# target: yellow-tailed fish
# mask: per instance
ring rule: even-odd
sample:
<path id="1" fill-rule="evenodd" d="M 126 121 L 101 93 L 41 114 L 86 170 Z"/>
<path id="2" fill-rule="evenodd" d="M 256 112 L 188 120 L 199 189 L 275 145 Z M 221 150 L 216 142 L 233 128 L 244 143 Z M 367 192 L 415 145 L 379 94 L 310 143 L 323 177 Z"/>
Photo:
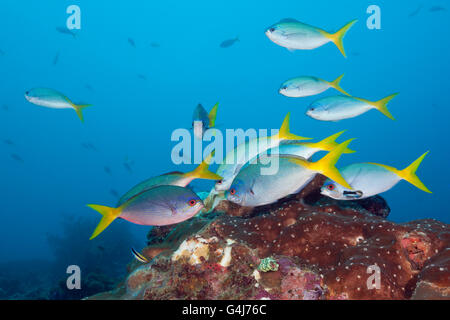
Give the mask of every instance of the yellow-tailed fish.
<path id="1" fill-rule="evenodd" d="M 57 109 L 74 109 L 82 122 L 83 118 L 82 110 L 86 107 L 91 106 L 88 104 L 77 104 L 73 103 L 70 99 L 63 94 L 55 90 L 46 88 L 37 88 L 29 90 L 25 93 L 25 97 L 29 102 L 40 106 Z"/>
<path id="2" fill-rule="evenodd" d="M 317 162 L 310 162 L 300 157 L 273 155 L 262 155 L 260 161 L 255 161 L 241 170 L 234 180 L 230 188 L 226 193 L 227 199 L 242 206 L 253 207 L 270 204 L 275 202 L 291 194 L 298 193 L 319 173 L 329 177 L 334 177 L 345 184 L 345 180 L 341 176 L 335 165 L 339 158 L 352 140 L 348 140 L 337 147 Z M 278 161 L 279 166 L 277 172 L 273 174 L 261 174 L 262 168 L 267 166 L 268 161 Z"/>
<path id="3" fill-rule="evenodd" d="M 416 175 L 416 171 L 424 158 L 429 153 L 427 152 L 420 157 L 405 169 L 401 170 L 385 165 L 372 163 L 364 163 L 352 164 L 340 170 L 343 177 L 350 185 L 353 189 L 349 189 L 334 181 L 329 179 L 325 182 L 321 189 L 322 194 L 337 200 L 351 200 L 367 198 L 387 191 L 394 187 L 399 181 L 403 180 L 407 181 L 421 190 L 430 193 L 431 192 Z"/>
<path id="4" fill-rule="evenodd" d="M 112 223 L 115 219 L 120 218 L 139 225 L 156 226 L 162 226 L 176 224 L 189 219 L 202 210 L 204 206 L 200 198 L 190 189 L 184 187 L 170 186 L 160 186 L 152 188 L 137 195 L 120 206 L 116 208 L 101 205 L 89 204 L 88 206 L 102 214 L 103 217 L 90 238 L 91 239 L 96 237 Z"/>
<path id="5" fill-rule="evenodd" d="M 371 101 L 360 98 L 348 96 L 333 96 L 320 99 L 312 103 L 306 113 L 310 117 L 317 120 L 326 121 L 337 121 L 356 117 L 372 109 L 376 109 L 392 120 L 396 120 L 394 118 L 387 108 L 388 103 L 399 93 L 395 93 L 378 101 Z"/>
<path id="6" fill-rule="evenodd" d="M 340 83 L 344 75 L 343 74 L 335 80 L 330 82 L 316 77 L 310 76 L 305 76 L 297 77 L 286 81 L 280 86 L 279 93 L 285 96 L 295 98 L 313 96 L 322 93 L 330 88 L 333 88 L 337 90 L 346 95 L 350 95 L 341 88 Z"/>
<path id="7" fill-rule="evenodd" d="M 138 184 L 131 189 L 120 198 L 117 204 L 117 208 L 131 198 L 149 189 L 157 186 L 166 185 L 171 185 L 183 187 L 187 186 L 191 182 L 196 179 L 217 180 L 221 180 L 222 177 L 210 171 L 209 170 L 209 165 L 214 154 L 214 152 L 207 157 L 206 157 L 202 163 L 196 168 L 192 171 L 186 173 L 178 172 L 172 172 L 168 173 L 148 179 Z"/>
<path id="8" fill-rule="evenodd" d="M 268 28 L 265 33 L 270 40 L 279 45 L 286 48 L 291 51 L 296 50 L 311 50 L 322 46 L 332 41 L 338 48 L 344 57 L 346 57 L 343 43 L 343 39 L 346 33 L 357 20 L 354 20 L 348 23 L 338 31 L 335 33 L 330 33 L 319 28 L 308 25 L 294 19 L 284 19 Z"/>
<path id="9" fill-rule="evenodd" d="M 194 111 L 193 115 L 192 128 L 193 126 L 194 136 L 198 139 L 202 139 L 203 136 L 206 130 L 210 128 L 214 128 L 215 126 L 216 119 L 218 107 L 218 103 L 217 102 L 208 114 L 201 104 L 198 104 Z"/>
<path id="10" fill-rule="evenodd" d="M 238 174 L 240 169 L 248 162 L 259 154 L 265 152 L 269 149 L 279 146 L 282 141 L 289 140 L 309 140 L 310 138 L 301 137 L 291 133 L 289 124 L 290 114 L 289 112 L 285 118 L 278 133 L 272 136 L 260 137 L 255 138 L 240 144 L 234 149 L 228 152 L 222 164 L 221 164 L 216 172 L 218 175 L 222 176 L 222 180 L 216 183 L 215 190 L 218 191 L 223 191 L 228 190 L 234 178 Z"/>

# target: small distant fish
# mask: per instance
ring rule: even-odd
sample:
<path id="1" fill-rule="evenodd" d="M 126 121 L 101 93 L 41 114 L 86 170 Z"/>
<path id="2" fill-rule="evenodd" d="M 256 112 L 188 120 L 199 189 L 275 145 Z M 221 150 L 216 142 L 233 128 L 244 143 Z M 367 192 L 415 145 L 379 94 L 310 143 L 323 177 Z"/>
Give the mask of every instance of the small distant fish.
<path id="1" fill-rule="evenodd" d="M 205 131 L 211 128 L 215 127 L 216 120 L 218 108 L 218 103 L 216 103 L 208 114 L 202 105 L 198 104 L 194 111 L 192 121 L 192 125 L 195 137 L 201 140 Z"/>
<path id="2" fill-rule="evenodd" d="M 98 249 L 103 252 L 105 251 L 105 248 L 104 247 L 99 245 L 100 246 L 97 246 Z"/>
<path id="3" fill-rule="evenodd" d="M 138 74 L 138 78 L 139 78 L 146 81 L 147 79 L 147 77 L 146 76 L 142 74 Z"/>
<path id="4" fill-rule="evenodd" d="M 3 139 L 2 142 L 3 140 L 4 144 L 11 146 L 14 146 L 15 145 L 13 141 L 9 139 Z"/>
<path id="5" fill-rule="evenodd" d="M 59 59 L 59 52 L 57 53 L 56 54 L 53 60 L 53 65 L 56 65 L 58 63 Z"/>
<path id="6" fill-rule="evenodd" d="M 18 162 L 22 162 L 24 161 L 19 155 L 15 154 L 12 154 L 10 155 L 12 159 Z"/>
<path id="7" fill-rule="evenodd" d="M 89 142 L 84 142 L 81 144 L 84 149 L 91 151 L 98 151 L 97 147 L 91 143 Z"/>
<path id="8" fill-rule="evenodd" d="M 1 48 L 0 50 L 0 55 L 3 56 L 5 55 L 5 53 Z"/>
<path id="9" fill-rule="evenodd" d="M 67 28 L 68 27 L 56 27 L 56 29 L 59 33 L 63 34 L 70 35 L 74 38 L 76 38 L 76 33 L 75 33 Z"/>
<path id="10" fill-rule="evenodd" d="M 429 153 L 427 152 L 402 171 L 389 166 L 373 163 L 363 163 L 350 165 L 342 169 L 341 173 L 344 179 L 353 187 L 349 189 L 332 180 L 328 179 L 321 188 L 321 194 L 337 200 L 351 200 L 367 198 L 384 192 L 389 190 L 402 180 L 406 181 L 425 192 L 432 193 L 420 180 L 415 173 L 424 158 Z"/>
<path id="11" fill-rule="evenodd" d="M 85 88 L 92 92 L 94 91 L 93 87 L 88 84 L 87 85 L 86 83 Z"/>
<path id="12" fill-rule="evenodd" d="M 36 88 L 25 92 L 25 98 L 31 103 L 41 106 L 50 108 L 61 109 L 74 109 L 82 122 L 83 118 L 82 110 L 86 107 L 91 106 L 88 104 L 75 104 L 67 97 L 61 93 L 55 90 L 46 88 Z"/>
<path id="13" fill-rule="evenodd" d="M 340 87 L 340 83 L 344 75 L 343 74 L 335 80 L 330 82 L 316 77 L 308 76 L 304 76 L 295 78 L 284 82 L 279 89 L 279 93 L 285 96 L 290 97 L 298 98 L 299 97 L 306 97 L 310 96 L 317 95 L 331 88 L 335 89 L 346 95 L 350 95 Z"/>
<path id="14" fill-rule="evenodd" d="M 348 30 L 358 21 L 354 20 L 350 22 L 334 34 L 325 31 L 319 28 L 308 25 L 294 19 L 288 18 L 289 19 L 284 19 L 268 28 L 265 33 L 268 38 L 275 43 L 291 51 L 298 50 L 311 50 L 322 46 L 332 41 L 338 48 L 344 57 L 346 57 L 343 43 L 343 39 Z"/>
<path id="15" fill-rule="evenodd" d="M 178 172 L 172 172 L 168 173 L 148 179 L 136 185 L 132 188 L 119 199 L 117 206 L 120 206 L 127 201 L 137 195 L 141 193 L 157 186 L 166 185 L 172 185 L 176 186 L 185 187 L 189 185 L 193 180 L 197 179 L 218 180 L 222 179 L 222 177 L 208 170 L 209 164 L 212 158 L 213 154 L 211 154 L 194 170 L 186 173 Z"/>
<path id="16" fill-rule="evenodd" d="M 113 197 L 118 198 L 120 197 L 119 193 L 114 189 L 110 189 L 110 193 Z"/>
<path id="17" fill-rule="evenodd" d="M 3 103 L 2 108 L 4 111 L 8 111 L 9 109 L 9 108 L 5 103 L 4 105 Z"/>
<path id="18" fill-rule="evenodd" d="M 104 166 L 104 169 L 105 173 L 109 174 L 107 175 L 112 175 L 112 171 L 111 170 L 108 166 Z"/>
<path id="19" fill-rule="evenodd" d="M 150 46 L 154 48 L 159 48 L 160 46 L 160 44 L 156 42 L 152 42 L 151 41 Z"/>
<path id="20" fill-rule="evenodd" d="M 187 188 L 176 186 L 159 186 L 141 193 L 132 198 L 117 208 L 90 204 L 89 207 L 101 213 L 103 217 L 90 238 L 91 239 L 96 237 L 112 223 L 115 219 L 120 218 L 139 225 L 158 226 L 170 225 L 179 223 L 189 219 L 194 216 L 202 210 L 204 206 L 200 198 L 194 192 Z"/>
<path id="21" fill-rule="evenodd" d="M 320 99 L 312 103 L 306 113 L 310 117 L 317 120 L 326 121 L 337 121 L 356 117 L 372 109 L 376 109 L 392 120 L 396 120 L 394 118 L 387 108 L 387 104 L 399 93 L 396 93 L 375 102 L 359 98 L 348 96 L 333 96 Z"/>
<path id="22" fill-rule="evenodd" d="M 239 38 L 240 37 L 237 37 L 233 39 L 230 39 L 223 41 L 220 45 L 221 48 L 226 48 L 230 47 L 236 43 L 236 42 L 240 41 Z"/>
<path id="23" fill-rule="evenodd" d="M 134 162 L 129 160 L 127 157 L 126 157 L 124 161 L 123 165 L 127 171 L 131 174 L 133 173 L 132 166 L 133 164 L 134 166 Z"/>
<path id="24" fill-rule="evenodd" d="M 429 12 L 437 12 L 446 11 L 448 10 L 444 7 L 440 6 L 432 6 L 429 10 Z"/>
<path id="25" fill-rule="evenodd" d="M 132 253 L 137 260 L 143 263 L 147 263 L 149 262 L 147 258 L 138 252 L 133 248 L 131 248 Z"/>
<path id="26" fill-rule="evenodd" d="M 410 18 L 416 16 L 418 14 L 419 14 L 423 7 L 423 5 L 419 5 L 417 9 L 410 13 L 409 16 Z"/>
<path id="27" fill-rule="evenodd" d="M 132 38 L 128 38 L 128 42 L 132 47 L 136 48 L 136 46 L 135 42 Z"/>

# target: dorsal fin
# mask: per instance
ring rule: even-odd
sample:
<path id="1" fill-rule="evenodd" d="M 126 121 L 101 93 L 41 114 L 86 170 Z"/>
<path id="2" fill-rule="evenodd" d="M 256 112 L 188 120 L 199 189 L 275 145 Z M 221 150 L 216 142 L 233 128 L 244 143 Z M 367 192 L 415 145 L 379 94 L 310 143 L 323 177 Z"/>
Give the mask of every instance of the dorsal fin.
<path id="1" fill-rule="evenodd" d="M 299 22 L 298 20 L 291 18 L 285 18 L 279 21 L 279 23 L 295 22 Z"/>

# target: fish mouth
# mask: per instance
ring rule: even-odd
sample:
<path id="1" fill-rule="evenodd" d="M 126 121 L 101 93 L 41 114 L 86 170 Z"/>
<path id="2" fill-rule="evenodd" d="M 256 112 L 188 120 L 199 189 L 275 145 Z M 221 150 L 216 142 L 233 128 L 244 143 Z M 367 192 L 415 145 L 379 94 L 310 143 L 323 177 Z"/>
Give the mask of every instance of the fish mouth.
<path id="1" fill-rule="evenodd" d="M 230 195 L 228 195 L 227 199 L 232 202 L 237 204 L 241 204 L 242 203 L 242 199 L 241 199 L 238 197 Z"/>

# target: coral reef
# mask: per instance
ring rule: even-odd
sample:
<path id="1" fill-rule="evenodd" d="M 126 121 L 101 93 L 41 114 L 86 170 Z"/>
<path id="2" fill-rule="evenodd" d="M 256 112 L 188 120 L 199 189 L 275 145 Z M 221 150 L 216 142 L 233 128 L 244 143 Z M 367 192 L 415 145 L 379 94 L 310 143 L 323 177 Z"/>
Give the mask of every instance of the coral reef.
<path id="1" fill-rule="evenodd" d="M 338 202 L 322 197 L 318 191 L 321 178 L 317 178 L 299 194 L 292 196 L 272 205 L 253 209 L 240 208 L 223 200 L 215 212 L 201 215 L 168 229 L 154 228 L 149 236 L 149 246 L 142 251 L 151 262 L 144 265 L 135 261 L 129 265 L 129 274 L 121 286 L 114 290 L 90 298 L 94 299 L 302 299 L 306 300 L 333 299 L 449 299 L 450 275 L 450 225 L 430 219 L 398 224 L 385 219 L 390 211 L 385 201 L 380 197 L 351 202 Z"/>

